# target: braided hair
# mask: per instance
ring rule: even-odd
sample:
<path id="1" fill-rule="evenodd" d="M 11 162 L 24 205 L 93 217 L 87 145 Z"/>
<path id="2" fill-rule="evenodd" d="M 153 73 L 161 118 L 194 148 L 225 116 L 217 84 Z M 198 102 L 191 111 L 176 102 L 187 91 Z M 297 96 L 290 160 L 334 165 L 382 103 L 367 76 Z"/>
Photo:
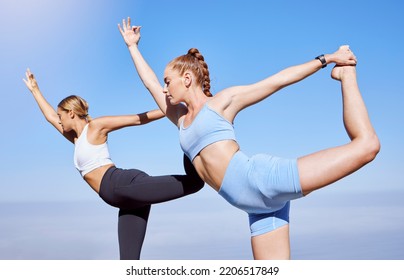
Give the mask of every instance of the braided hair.
<path id="1" fill-rule="evenodd" d="M 210 91 L 211 86 L 210 85 L 210 80 L 208 66 L 204 59 L 203 55 L 199 51 L 199 50 L 195 48 L 191 48 L 186 55 L 179 56 L 170 62 L 169 65 L 172 69 L 178 71 L 181 76 L 187 71 L 191 71 L 196 78 L 196 83 L 201 86 L 203 91 L 206 96 L 211 97 L 212 95 Z"/>

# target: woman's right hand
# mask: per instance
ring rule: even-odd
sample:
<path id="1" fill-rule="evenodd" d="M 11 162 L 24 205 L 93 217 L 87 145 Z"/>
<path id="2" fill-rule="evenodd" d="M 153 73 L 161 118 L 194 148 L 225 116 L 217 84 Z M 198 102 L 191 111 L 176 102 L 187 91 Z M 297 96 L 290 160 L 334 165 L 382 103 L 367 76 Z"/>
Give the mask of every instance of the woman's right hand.
<path id="1" fill-rule="evenodd" d="M 140 40 L 141 37 L 140 32 L 141 26 L 131 26 L 131 21 L 130 17 L 128 17 L 126 22 L 124 18 L 122 21 L 122 28 L 120 24 L 118 24 L 118 26 L 119 30 L 125 42 L 128 47 L 135 45 L 137 45 Z"/>
<path id="2" fill-rule="evenodd" d="M 350 49 L 348 45 L 342 45 L 344 46 L 340 46 L 338 50 L 332 54 L 328 55 L 326 55 L 326 59 L 327 63 L 335 63 L 336 65 L 343 66 L 355 66 L 357 63 L 357 59 L 353 52 Z"/>
<path id="3" fill-rule="evenodd" d="M 30 69 L 27 69 L 26 72 L 26 81 L 24 78 L 23 80 L 30 91 L 32 92 L 37 89 L 39 88 L 36 80 L 34 76 L 31 72 Z"/>

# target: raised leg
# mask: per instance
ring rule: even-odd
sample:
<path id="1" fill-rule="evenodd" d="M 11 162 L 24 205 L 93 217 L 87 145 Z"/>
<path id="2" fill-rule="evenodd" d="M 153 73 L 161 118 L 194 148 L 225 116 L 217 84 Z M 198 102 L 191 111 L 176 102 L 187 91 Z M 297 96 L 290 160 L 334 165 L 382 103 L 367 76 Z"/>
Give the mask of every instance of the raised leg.
<path id="1" fill-rule="evenodd" d="M 380 147 L 379 141 L 368 116 L 367 110 L 358 87 L 356 76 L 356 67 L 352 66 L 336 66 L 332 72 L 332 78 L 341 82 L 342 95 L 343 99 L 343 119 L 346 131 L 351 140 L 348 144 L 324 150 L 302 157 L 298 159 L 298 167 L 301 185 L 304 195 L 330 184 L 356 171 L 374 159 L 379 151 Z"/>

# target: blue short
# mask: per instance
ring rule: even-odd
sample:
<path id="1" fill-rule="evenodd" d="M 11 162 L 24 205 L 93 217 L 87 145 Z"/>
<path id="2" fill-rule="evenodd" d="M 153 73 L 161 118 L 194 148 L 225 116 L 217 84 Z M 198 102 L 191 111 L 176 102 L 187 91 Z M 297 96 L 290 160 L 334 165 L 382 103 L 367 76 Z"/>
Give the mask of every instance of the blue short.
<path id="1" fill-rule="evenodd" d="M 219 194 L 234 206 L 248 213 L 251 231 L 251 235 L 254 236 L 266 233 L 289 223 L 289 216 L 290 200 L 299 198 L 303 196 L 300 183 L 296 159 L 288 159 L 280 158 L 264 154 L 258 154 L 249 158 L 239 150 L 231 160 L 225 174 Z"/>

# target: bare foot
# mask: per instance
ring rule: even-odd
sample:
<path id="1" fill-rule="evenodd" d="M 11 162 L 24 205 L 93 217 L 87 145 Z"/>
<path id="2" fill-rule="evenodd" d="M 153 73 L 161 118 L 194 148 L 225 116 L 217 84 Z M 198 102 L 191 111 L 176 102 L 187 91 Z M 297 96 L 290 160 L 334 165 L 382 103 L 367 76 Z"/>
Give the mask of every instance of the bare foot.
<path id="1" fill-rule="evenodd" d="M 336 65 L 333 69 L 331 73 L 331 77 L 336 80 L 341 81 L 344 77 L 354 75 L 356 74 L 356 67 L 354 66 L 340 66 Z"/>

